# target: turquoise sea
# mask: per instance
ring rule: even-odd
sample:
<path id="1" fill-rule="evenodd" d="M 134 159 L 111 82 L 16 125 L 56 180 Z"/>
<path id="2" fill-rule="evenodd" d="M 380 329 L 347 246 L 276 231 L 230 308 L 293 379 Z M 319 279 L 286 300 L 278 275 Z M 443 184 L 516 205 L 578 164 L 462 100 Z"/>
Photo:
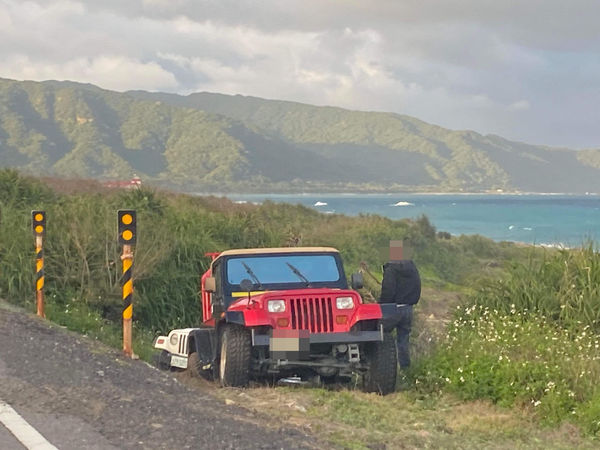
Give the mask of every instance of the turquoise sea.
<path id="1" fill-rule="evenodd" d="M 537 195 L 431 194 L 303 194 L 299 195 L 255 194 L 249 195 L 231 194 L 227 196 L 237 202 L 262 202 L 266 200 L 304 205 L 327 214 L 339 213 L 354 216 L 361 214 L 376 214 L 394 219 L 415 218 L 425 213 L 438 231 L 446 231 L 455 235 L 466 234 L 479 234 L 500 241 L 504 240 L 540 244 L 578 246 L 590 239 L 600 240 L 600 195 L 581 196 L 556 194 Z"/>

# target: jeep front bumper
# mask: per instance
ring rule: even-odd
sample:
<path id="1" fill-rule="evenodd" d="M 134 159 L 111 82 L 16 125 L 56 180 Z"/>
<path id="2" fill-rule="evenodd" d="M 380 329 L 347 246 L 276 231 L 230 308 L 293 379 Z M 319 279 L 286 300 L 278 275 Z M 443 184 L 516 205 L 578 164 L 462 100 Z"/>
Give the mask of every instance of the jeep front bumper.
<path id="1" fill-rule="evenodd" d="M 309 344 L 347 344 L 369 342 L 379 342 L 383 341 L 383 326 L 379 324 L 379 329 L 372 331 L 359 331 L 328 333 L 308 333 L 308 340 Z M 268 334 L 259 334 L 254 328 L 251 332 L 253 346 L 269 346 L 272 336 Z"/>

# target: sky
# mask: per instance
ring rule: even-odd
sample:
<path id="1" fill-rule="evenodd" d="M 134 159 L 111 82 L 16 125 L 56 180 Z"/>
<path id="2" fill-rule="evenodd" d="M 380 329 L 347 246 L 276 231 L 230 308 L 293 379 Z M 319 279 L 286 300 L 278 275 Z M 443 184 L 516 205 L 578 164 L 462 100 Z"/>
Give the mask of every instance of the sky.
<path id="1" fill-rule="evenodd" d="M 581 148 L 600 148 L 600 25 L 600 1 L 594 0 L 123 0 L 0 0 L 0 77 L 21 80 L 69 80 L 91 83 L 113 90 L 141 89 L 186 94 L 202 91 L 237 94 L 370 111 L 385 111 L 405 114 L 452 129 L 467 129 L 535 144 Z"/>

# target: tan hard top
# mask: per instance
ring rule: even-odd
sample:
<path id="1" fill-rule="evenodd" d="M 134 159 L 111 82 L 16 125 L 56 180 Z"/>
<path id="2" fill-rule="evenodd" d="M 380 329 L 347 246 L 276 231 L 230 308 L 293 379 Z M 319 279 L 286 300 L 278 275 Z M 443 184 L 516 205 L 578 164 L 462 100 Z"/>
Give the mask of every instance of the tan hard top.
<path id="1" fill-rule="evenodd" d="M 287 253 L 291 254 L 298 253 L 308 253 L 313 252 L 317 253 L 322 252 L 332 252 L 339 253 L 337 249 L 329 247 L 281 247 L 279 248 L 263 248 L 241 249 L 235 249 L 223 251 L 215 260 L 223 256 L 236 255 L 274 254 L 277 253 Z"/>

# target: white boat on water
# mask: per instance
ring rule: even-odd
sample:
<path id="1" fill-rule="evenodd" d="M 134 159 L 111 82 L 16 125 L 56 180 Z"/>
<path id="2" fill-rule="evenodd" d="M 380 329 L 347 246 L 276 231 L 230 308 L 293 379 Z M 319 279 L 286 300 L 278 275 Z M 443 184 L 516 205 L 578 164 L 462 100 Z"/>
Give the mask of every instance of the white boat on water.
<path id="1" fill-rule="evenodd" d="M 314 206 L 325 206 L 329 205 L 325 202 L 318 201 L 314 203 Z"/>
<path id="2" fill-rule="evenodd" d="M 414 203 L 404 201 L 400 201 L 396 203 L 392 206 L 414 206 Z"/>

